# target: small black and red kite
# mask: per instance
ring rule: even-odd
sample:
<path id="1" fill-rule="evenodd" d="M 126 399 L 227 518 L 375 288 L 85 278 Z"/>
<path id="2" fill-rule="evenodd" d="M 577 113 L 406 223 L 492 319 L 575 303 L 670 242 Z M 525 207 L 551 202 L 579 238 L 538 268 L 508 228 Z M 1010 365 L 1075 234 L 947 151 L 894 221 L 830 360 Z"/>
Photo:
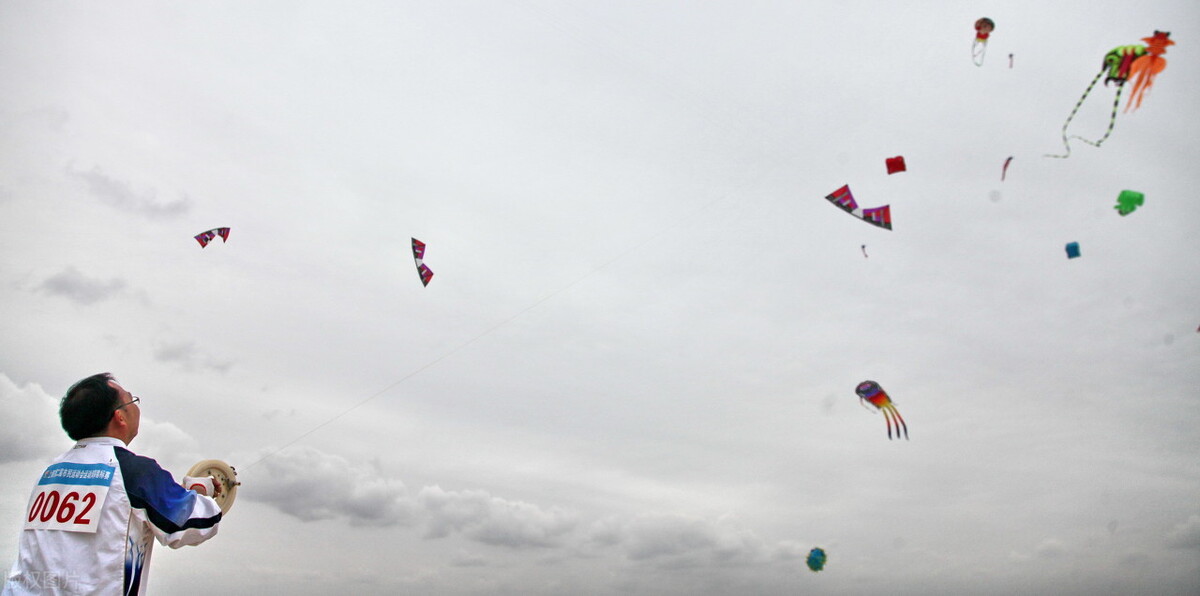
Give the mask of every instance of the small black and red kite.
<path id="1" fill-rule="evenodd" d="M 824 198 L 854 216 L 874 225 L 890 230 L 892 226 L 890 214 L 890 205 L 866 209 L 859 208 L 848 186 L 843 186 Z"/>
<path id="2" fill-rule="evenodd" d="M 227 241 L 230 231 L 230 227 L 221 227 L 209 230 L 197 235 L 194 237 L 198 242 L 202 248 L 206 247 L 208 243 L 214 240 L 219 236 L 223 242 Z"/>
<path id="3" fill-rule="evenodd" d="M 426 245 L 422 242 L 412 237 L 412 245 L 413 257 L 422 282 L 423 286 L 427 286 L 434 274 L 430 268 L 423 263 L 423 257 Z"/>

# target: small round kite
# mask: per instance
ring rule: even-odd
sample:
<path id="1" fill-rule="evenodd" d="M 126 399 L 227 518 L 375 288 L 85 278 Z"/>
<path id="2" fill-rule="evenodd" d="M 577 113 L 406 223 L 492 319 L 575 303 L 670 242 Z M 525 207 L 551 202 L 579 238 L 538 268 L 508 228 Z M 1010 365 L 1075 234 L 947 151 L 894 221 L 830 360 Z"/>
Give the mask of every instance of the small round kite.
<path id="1" fill-rule="evenodd" d="M 896 428 L 896 438 L 900 437 L 901 429 L 903 429 L 904 438 L 908 439 L 906 424 L 889 397 L 879 384 L 873 381 L 868 380 L 859 384 L 855 390 L 861 401 L 867 401 L 883 413 L 886 421 L 889 441 L 892 437 L 892 429 L 894 424 Z"/>
<path id="2" fill-rule="evenodd" d="M 807 557 L 806 563 L 810 570 L 814 572 L 818 572 L 822 570 L 827 558 L 826 552 L 820 547 L 811 549 L 811 550 Z"/>
<path id="3" fill-rule="evenodd" d="M 986 51 L 987 41 L 991 32 L 995 29 L 995 24 L 992 19 L 984 17 L 977 20 L 975 23 L 976 36 L 972 46 L 972 54 L 973 60 L 976 66 L 982 66 Z"/>

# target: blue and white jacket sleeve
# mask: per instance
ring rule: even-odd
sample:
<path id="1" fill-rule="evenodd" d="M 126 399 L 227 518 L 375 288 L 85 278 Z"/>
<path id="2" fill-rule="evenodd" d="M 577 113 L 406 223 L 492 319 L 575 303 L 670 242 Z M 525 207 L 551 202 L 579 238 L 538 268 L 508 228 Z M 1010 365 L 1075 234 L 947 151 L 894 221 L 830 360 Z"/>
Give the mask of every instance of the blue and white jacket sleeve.
<path id="1" fill-rule="evenodd" d="M 118 460 L 133 514 L 149 524 L 158 541 L 171 548 L 198 544 L 216 535 L 222 515 L 219 507 L 213 499 L 184 488 L 174 480 L 170 473 L 160 467 L 154 459 L 136 455 L 119 447 L 114 449 Z"/>

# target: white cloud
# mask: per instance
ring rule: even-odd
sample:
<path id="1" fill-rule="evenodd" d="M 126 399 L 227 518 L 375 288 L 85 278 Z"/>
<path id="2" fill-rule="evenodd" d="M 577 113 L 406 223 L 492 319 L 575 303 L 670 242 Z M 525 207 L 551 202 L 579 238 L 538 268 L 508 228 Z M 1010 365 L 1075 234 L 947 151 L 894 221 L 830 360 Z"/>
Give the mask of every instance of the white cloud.
<path id="1" fill-rule="evenodd" d="M 0 428 L 0 463 L 16 462 L 30 460 L 50 460 L 68 449 L 73 442 L 61 427 L 58 411 L 59 398 L 51 397 L 39 384 L 29 383 L 19 388 L 5 373 L 0 373 L 0 406 L 9 418 Z M 147 417 L 142 417 L 138 435 L 130 449 L 153 457 L 169 469 L 200 460 L 198 441 L 171 422 L 156 422 Z M 187 470 L 172 470 L 177 477 Z"/>
<path id="2" fill-rule="evenodd" d="M 416 497 L 427 520 L 427 537 L 438 538 L 446 536 L 453 532 L 460 532 L 473 539 L 486 544 L 518 548 L 559 546 L 564 537 L 575 529 L 577 522 L 576 516 L 557 508 L 543 508 L 533 504 L 494 497 L 484 491 L 447 491 L 438 486 L 426 486 Z"/>
<path id="3" fill-rule="evenodd" d="M 45 392 L 40 385 L 30 382 L 19 388 L 5 373 L 0 373 L 0 407 L 6 414 L 7 421 L 0 425 L 0 463 L 16 462 L 34 459 L 49 459 L 67 448 L 71 444 L 58 422 L 58 400 Z"/>
<path id="4" fill-rule="evenodd" d="M 298 447 L 271 454 L 247 474 L 245 497 L 270 504 L 285 513 L 306 521 L 344 518 L 354 525 L 369 525 L 386 526 L 409 522 L 413 515 L 413 505 L 402 482 L 384 477 L 376 470 L 367 470 L 354 466 L 346 459 L 308 447 Z"/>

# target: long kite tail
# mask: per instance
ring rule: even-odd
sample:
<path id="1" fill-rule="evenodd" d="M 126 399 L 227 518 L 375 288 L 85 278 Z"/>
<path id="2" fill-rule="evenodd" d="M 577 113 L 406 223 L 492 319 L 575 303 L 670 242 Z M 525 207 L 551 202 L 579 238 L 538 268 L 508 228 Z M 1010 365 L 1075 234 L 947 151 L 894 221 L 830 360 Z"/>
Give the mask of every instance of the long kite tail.
<path id="1" fill-rule="evenodd" d="M 908 433 L 906 424 L 902 417 L 894 406 L 890 405 L 887 407 L 897 422 L 897 432 L 896 437 L 900 438 L 900 430 L 903 429 L 904 437 L 908 441 Z"/>
<path id="2" fill-rule="evenodd" d="M 1075 105 L 1072 111 L 1062 127 L 1062 139 L 1067 153 L 1060 155 L 1046 154 L 1045 157 L 1062 158 L 1066 158 L 1070 156 L 1071 149 L 1069 143 L 1069 138 L 1079 138 L 1077 137 L 1068 137 L 1067 132 L 1069 126 L 1084 102 L 1091 92 L 1096 84 L 1105 73 L 1105 69 L 1102 69 L 1088 86 L 1080 98 Z M 1113 119 L 1110 123 L 1109 132 L 1111 132 L 1113 122 L 1115 122 L 1115 111 L 1114 109 Z M 1118 98 L 1120 93 L 1120 86 L 1118 89 Z M 1104 142 L 1102 138 L 1100 142 Z M 1108 138 L 1106 133 L 1105 138 Z"/>

